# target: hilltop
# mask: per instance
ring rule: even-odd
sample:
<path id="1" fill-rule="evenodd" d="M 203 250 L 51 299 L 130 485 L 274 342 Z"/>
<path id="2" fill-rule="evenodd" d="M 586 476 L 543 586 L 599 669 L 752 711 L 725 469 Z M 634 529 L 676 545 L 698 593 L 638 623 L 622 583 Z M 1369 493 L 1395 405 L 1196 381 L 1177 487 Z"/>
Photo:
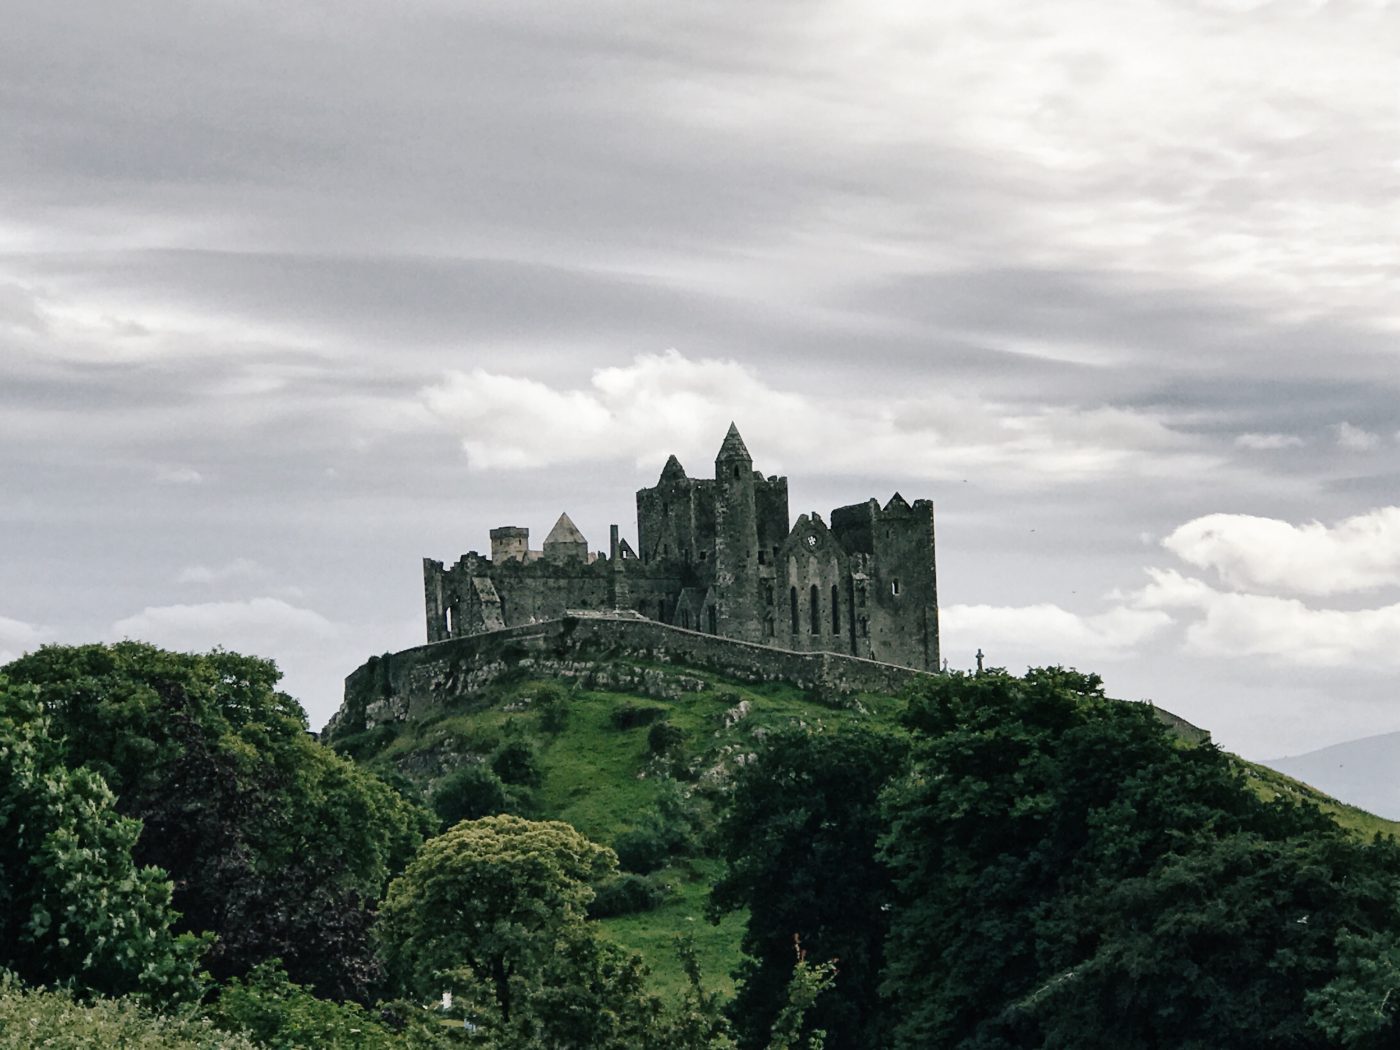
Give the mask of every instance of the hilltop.
<path id="1" fill-rule="evenodd" d="M 523 815 L 567 821 L 595 841 L 615 847 L 633 874 L 623 901 L 604 906 L 600 919 L 608 935 L 644 956 L 662 991 L 677 991 L 682 980 L 672 943 L 680 933 L 694 936 L 707 979 L 729 991 L 729 973 L 739 961 L 744 915 L 730 912 L 715 926 L 706 919 L 707 894 L 723 868 L 708 849 L 708 837 L 734 772 L 757 755 L 770 733 L 792 725 L 830 730 L 862 726 L 899 736 L 906 697 L 938 676 L 835 655 L 786 653 L 625 617 L 571 617 L 559 621 L 438 643 L 371 659 L 347 679 L 347 702 L 322 734 L 326 744 L 427 803 L 465 769 L 503 780 L 506 806 Z M 1398 825 L 1343 804 L 1265 767 L 1235 759 L 1251 788 L 1260 796 L 1310 801 L 1359 835 L 1400 833 Z M 1165 711 L 1153 710 L 1187 747 L 1208 742 L 1208 734 Z"/>

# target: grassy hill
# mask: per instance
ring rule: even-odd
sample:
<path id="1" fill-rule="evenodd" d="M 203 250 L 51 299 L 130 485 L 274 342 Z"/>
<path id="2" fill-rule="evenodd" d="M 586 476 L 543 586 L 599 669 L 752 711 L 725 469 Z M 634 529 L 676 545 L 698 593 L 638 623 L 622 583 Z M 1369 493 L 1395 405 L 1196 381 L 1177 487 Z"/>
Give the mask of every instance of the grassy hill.
<path id="1" fill-rule="evenodd" d="M 657 908 L 601 919 L 606 935 L 642 955 L 651 968 L 657 992 L 677 992 L 683 980 L 673 947 L 678 934 L 692 935 L 708 985 L 730 989 L 730 971 L 737 965 L 744 917 L 733 913 L 712 925 L 705 910 L 709 887 L 719 872 L 719 862 L 704 855 L 703 838 L 732 770 L 760 748 L 765 734 L 782 725 L 857 722 L 896 728 L 903 701 L 893 697 L 864 694 L 832 707 L 785 683 L 746 686 L 705 671 L 666 665 L 630 666 L 619 677 L 635 682 L 643 671 L 651 697 L 614 689 L 595 679 L 591 686 L 534 678 L 522 669 L 466 700 L 440 707 L 424 717 L 333 739 L 330 745 L 424 799 L 452 772 L 474 763 L 488 763 L 507 745 L 524 741 L 535 754 L 538 776 L 533 783 L 512 787 L 514 808 L 524 816 L 565 820 L 596 841 L 610 845 L 679 811 L 697 829 L 696 848 L 670 855 L 648 882 L 665 887 L 665 901 Z M 1345 805 L 1266 767 L 1240 762 L 1250 784 L 1265 798 L 1280 796 L 1315 801 L 1358 835 L 1400 834 L 1399 825 Z"/>

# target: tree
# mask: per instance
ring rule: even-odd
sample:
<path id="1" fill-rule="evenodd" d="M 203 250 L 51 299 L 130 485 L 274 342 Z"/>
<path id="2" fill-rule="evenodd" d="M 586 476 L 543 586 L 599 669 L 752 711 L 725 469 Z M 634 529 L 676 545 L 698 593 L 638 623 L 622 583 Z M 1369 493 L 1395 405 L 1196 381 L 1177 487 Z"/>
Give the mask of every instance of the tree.
<path id="1" fill-rule="evenodd" d="M 218 939 L 206 962 L 219 979 L 245 973 L 262 960 L 281 957 L 293 978 L 331 996 L 367 999 L 379 973 L 368 937 L 373 905 L 433 824 L 430 816 L 373 776 L 318 744 L 307 733 L 305 714 L 295 700 L 275 689 L 280 673 L 272 662 L 231 653 L 177 654 L 135 642 L 112 645 L 49 646 L 8 665 L 13 679 L 34 685 L 50 713 L 69 768 L 85 767 L 100 774 L 116 793 L 118 811 L 143 823 L 133 852 L 139 864 L 156 864 L 171 874 L 182 930 L 214 932 Z"/>
<path id="2" fill-rule="evenodd" d="M 267 1050 L 240 1034 L 222 1031 L 207 1020 L 155 1013 L 131 997 L 115 999 L 99 998 L 79 1002 L 67 991 L 27 989 L 7 975 L 0 974 L 0 1050 L 32 1050 L 36 1047 L 70 1050 L 81 1048 L 116 1047 L 125 1050 Z"/>
<path id="3" fill-rule="evenodd" d="M 882 787 L 905 767 L 908 745 L 901 737 L 858 727 L 837 731 L 785 730 L 770 734 L 756 760 L 740 768 L 716 837 L 727 868 L 711 894 L 712 912 L 747 909 L 748 919 L 742 943 L 746 957 L 736 974 L 740 985 L 731 1010 L 742 1047 L 765 1047 L 777 1018 L 788 1004 L 795 936 L 799 936 L 805 952 L 820 964 L 836 961 L 836 981 L 804 1016 L 805 1031 L 824 1029 L 833 1048 L 887 1046 L 878 994 L 891 885 L 888 872 L 875 856 L 883 824 L 879 800 Z"/>
<path id="4" fill-rule="evenodd" d="M 111 995 L 137 993 L 159 1005 L 197 999 L 202 988 L 195 971 L 204 942 L 171 932 L 178 917 L 170 907 L 171 886 L 163 870 L 135 865 L 131 854 L 140 829 L 138 822 L 118 815 L 111 792 L 99 776 L 88 769 L 68 770 L 32 687 L 14 686 L 0 675 L 0 969 L 8 969 L 27 982 Z"/>
<path id="5" fill-rule="evenodd" d="M 657 1016 L 657 1004 L 643 994 L 639 961 L 595 939 L 584 915 L 594 892 L 589 885 L 616 871 L 615 856 L 562 822 L 537 822 L 501 815 L 461 823 L 426 844 L 404 873 L 391 884 L 381 910 L 379 936 L 389 971 L 403 992 L 423 999 L 449 990 L 468 1007 L 478 1023 L 496 1033 L 503 1045 L 571 1045 L 601 1047 L 646 1045 L 646 1035 Z"/>
<path id="6" fill-rule="evenodd" d="M 1188 746 L 1173 738 L 1146 707 L 1106 699 L 1098 677 L 1047 668 L 1017 679 L 1000 672 L 939 678 L 910 704 L 907 720 L 916 735 L 913 768 L 886 792 L 887 831 L 881 851 L 896 880 L 883 986 L 896 1020 L 893 1046 L 958 1048 L 1171 1046 L 1225 1048 L 1270 1045 L 1310 1048 L 1390 1044 L 1332 1041 L 1329 1030 L 1381 1041 L 1393 1035 L 1388 983 L 1395 974 L 1384 938 L 1400 927 L 1400 855 L 1391 843 L 1355 843 L 1314 808 L 1261 800 L 1247 788 L 1231 759 L 1210 745 Z M 1378 951 L 1377 965 L 1360 965 L 1357 944 Z"/>

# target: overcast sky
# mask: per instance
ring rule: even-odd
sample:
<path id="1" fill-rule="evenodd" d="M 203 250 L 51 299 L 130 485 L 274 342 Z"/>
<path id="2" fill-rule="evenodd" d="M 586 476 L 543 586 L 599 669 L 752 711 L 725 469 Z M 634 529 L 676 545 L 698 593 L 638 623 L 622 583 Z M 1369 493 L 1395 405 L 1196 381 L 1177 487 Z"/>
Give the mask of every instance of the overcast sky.
<path id="1" fill-rule="evenodd" d="M 275 658 L 318 727 L 338 705 L 342 677 L 370 655 L 423 641 L 421 561 L 487 548 L 492 525 L 528 525 L 538 543 L 562 509 L 602 548 L 610 521 L 635 537 L 633 490 L 653 482 L 670 451 L 704 475 L 732 417 L 763 472 L 789 475 L 793 515 L 894 493 L 936 501 L 944 651 L 954 667 L 1059 663 L 1102 672 L 1113 695 L 1153 699 L 1258 759 L 1400 728 L 1400 7 L 1392 0 L 1083 0 L 1043 4 L 968 2 L 461 3 L 456 0 L 338 0 L 334 3 L 10 0 L 0 53 L 0 661 L 43 642 L 139 638 L 178 648 L 225 646 Z"/>

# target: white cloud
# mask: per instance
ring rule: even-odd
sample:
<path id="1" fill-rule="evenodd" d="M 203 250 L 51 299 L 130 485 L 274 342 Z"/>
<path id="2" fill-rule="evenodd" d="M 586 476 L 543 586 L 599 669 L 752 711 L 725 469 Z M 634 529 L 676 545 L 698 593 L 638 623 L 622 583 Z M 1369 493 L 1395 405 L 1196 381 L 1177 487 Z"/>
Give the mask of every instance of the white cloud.
<path id="1" fill-rule="evenodd" d="M 175 582 L 182 584 L 213 585 L 237 579 L 259 578 L 267 575 L 267 570 L 257 562 L 247 558 L 237 558 L 223 565 L 209 566 L 198 564 L 184 567 L 177 576 Z"/>
<path id="2" fill-rule="evenodd" d="M 825 399 L 769 386 L 755 371 L 732 360 L 690 359 L 672 349 L 662 354 L 637 356 L 629 365 L 596 370 L 587 389 L 560 389 L 538 381 L 487 372 L 455 373 L 421 392 L 424 405 L 443 424 L 457 432 L 474 469 L 515 469 L 626 457 L 642 465 L 655 465 L 659 452 L 675 450 L 701 474 L 731 418 L 760 456 L 759 469 L 780 469 L 784 461 L 809 461 L 817 442 L 828 470 L 869 473 L 872 463 L 898 464 L 900 473 L 923 478 L 965 478 L 970 473 L 994 473 L 1005 482 L 1091 479 L 1130 471 L 1146 475 L 1203 469 L 1211 463 L 1158 417 L 1109 406 L 1009 406 L 969 396 L 909 393 L 880 400 Z"/>
<path id="3" fill-rule="evenodd" d="M 0 616 L 0 666 L 9 663 L 23 654 L 38 647 L 45 642 L 52 640 L 45 629 L 19 620 Z"/>
<path id="4" fill-rule="evenodd" d="M 1201 655 L 1232 658 L 1266 657 L 1286 665 L 1314 668 L 1356 667 L 1385 670 L 1400 669 L 1400 604 L 1361 610 L 1313 609 L 1298 599 L 1220 591 L 1197 579 L 1188 578 L 1172 570 L 1149 569 L 1150 582 L 1138 595 L 1138 605 L 1145 610 L 1193 611 L 1199 618 L 1186 628 L 1186 648 Z"/>
<path id="5" fill-rule="evenodd" d="M 190 467 L 184 466 L 167 466 L 159 469 L 156 474 L 155 480 L 160 484 L 177 485 L 197 485 L 202 483 L 204 479 L 200 472 Z"/>
<path id="6" fill-rule="evenodd" d="M 1332 428 L 1334 432 L 1337 446 L 1348 451 L 1369 451 L 1375 449 L 1380 441 L 1379 435 L 1346 422 L 1341 422 Z"/>
<path id="7" fill-rule="evenodd" d="M 150 642 L 168 648 L 183 650 L 201 650 L 219 646 L 260 655 L 274 656 L 285 646 L 336 637 L 338 627 L 320 614 L 275 598 L 261 597 L 248 600 L 149 607 L 112 625 L 114 635 Z"/>
<path id="8" fill-rule="evenodd" d="M 1237 447 L 1260 451 L 1269 451 L 1302 446 L 1305 442 L 1300 436 L 1277 433 L 1245 433 L 1238 436 L 1235 441 Z"/>
<path id="9" fill-rule="evenodd" d="M 1163 546 L 1194 567 L 1215 570 L 1223 581 L 1236 588 L 1324 595 L 1360 591 L 1400 583 L 1400 507 L 1383 507 L 1328 526 L 1315 521 L 1299 525 L 1270 518 L 1230 514 L 1212 514 L 1184 523 L 1163 540 Z"/>
<path id="10" fill-rule="evenodd" d="M 1163 611 L 1118 606 L 1095 615 L 1081 615 L 1051 603 L 1019 607 L 1000 607 L 985 605 L 955 605 L 940 610 L 941 648 L 955 666 L 969 666 L 978 647 L 985 652 L 989 665 L 1014 667 L 1047 663 L 1079 665 L 1094 661 L 1120 659 L 1133 655 L 1133 651 L 1171 624 L 1171 617 Z"/>

